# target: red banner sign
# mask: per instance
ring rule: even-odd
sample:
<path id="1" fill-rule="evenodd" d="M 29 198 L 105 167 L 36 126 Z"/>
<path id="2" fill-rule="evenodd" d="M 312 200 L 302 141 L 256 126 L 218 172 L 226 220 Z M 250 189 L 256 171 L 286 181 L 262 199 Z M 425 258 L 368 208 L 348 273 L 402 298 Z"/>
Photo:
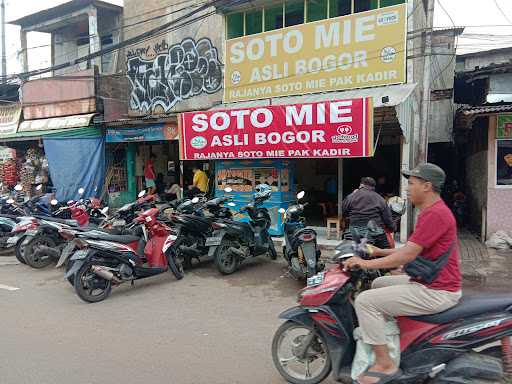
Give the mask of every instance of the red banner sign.
<path id="1" fill-rule="evenodd" d="M 344 158 L 373 156 L 373 110 L 371 98 L 330 101 L 306 104 L 270 106 L 266 107 L 182 113 L 181 118 L 181 156 L 184 160 L 229 159 L 287 158 Z"/>

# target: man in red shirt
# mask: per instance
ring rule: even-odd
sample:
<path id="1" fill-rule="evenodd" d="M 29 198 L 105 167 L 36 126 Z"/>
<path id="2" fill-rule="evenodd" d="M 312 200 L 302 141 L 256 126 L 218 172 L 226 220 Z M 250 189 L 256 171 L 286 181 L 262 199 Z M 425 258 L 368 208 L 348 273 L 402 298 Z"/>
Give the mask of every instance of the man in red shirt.
<path id="1" fill-rule="evenodd" d="M 155 174 L 153 161 L 156 159 L 156 155 L 152 153 L 151 153 L 149 158 L 146 163 L 144 168 L 145 184 L 147 189 L 147 194 L 150 195 L 154 194 L 156 190 L 156 185 L 155 181 L 156 177 Z"/>
<path id="2" fill-rule="evenodd" d="M 445 181 L 445 172 L 434 164 L 425 163 L 404 174 L 408 181 L 408 198 L 420 211 L 414 232 L 405 246 L 397 249 L 382 249 L 371 247 L 372 255 L 381 257 L 369 261 L 354 257 L 346 261 L 344 266 L 349 269 L 357 265 L 364 269 L 393 269 L 411 262 L 419 256 L 431 260 L 436 260 L 445 254 L 449 253 L 447 261 L 430 284 L 413 279 L 406 275 L 381 277 L 375 280 L 371 290 L 366 291 L 357 296 L 355 304 L 363 341 L 372 346 L 375 353 L 375 364 L 358 378 L 358 383 L 363 384 L 388 383 L 400 376 L 401 372 L 389 355 L 385 330 L 385 317 L 414 316 L 438 313 L 446 310 L 456 305 L 461 297 L 461 274 L 460 270 L 456 221 L 452 213 L 441 198 L 440 193 Z"/>

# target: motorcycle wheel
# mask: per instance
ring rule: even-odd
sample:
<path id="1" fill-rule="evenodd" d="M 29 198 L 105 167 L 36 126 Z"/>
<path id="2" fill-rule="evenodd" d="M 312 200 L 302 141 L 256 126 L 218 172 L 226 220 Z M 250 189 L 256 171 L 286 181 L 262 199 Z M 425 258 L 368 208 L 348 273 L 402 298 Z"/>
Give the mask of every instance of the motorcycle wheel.
<path id="1" fill-rule="evenodd" d="M 214 256 L 215 263 L 218 269 L 221 274 L 228 275 L 234 273 L 238 268 L 240 261 L 238 256 L 230 253 L 229 249 L 234 243 L 228 240 L 223 239 L 221 243 L 215 251 Z"/>
<path id="2" fill-rule="evenodd" d="M 24 237 L 22 237 L 18 242 L 15 247 L 15 255 L 18 261 L 23 264 L 26 264 L 25 258 L 24 253 L 25 255 L 25 246 L 23 245 L 22 244 L 24 240 Z"/>
<path id="3" fill-rule="evenodd" d="M 51 237 L 44 235 L 40 235 L 33 239 L 31 243 L 25 246 L 25 250 L 24 257 L 27 264 L 33 268 L 38 269 L 44 268 L 48 266 L 53 263 L 54 259 L 50 256 L 46 254 L 41 254 L 36 252 L 40 246 L 45 246 L 50 248 L 54 248 L 56 246 L 55 242 Z"/>
<path id="4" fill-rule="evenodd" d="M 270 238 L 269 249 L 269 256 L 271 259 L 272 260 L 276 260 L 277 258 L 277 252 L 275 248 L 275 245 L 272 239 L 273 238 Z"/>
<path id="5" fill-rule="evenodd" d="M 317 384 L 321 382 L 328 376 L 331 371 L 331 362 L 327 345 L 323 337 L 316 333 L 313 328 L 291 321 L 287 321 L 279 327 L 274 336 L 272 344 L 272 356 L 275 367 L 281 375 L 287 382 L 295 384 Z M 316 336 L 311 343 L 306 352 L 306 357 L 302 359 L 295 355 L 300 346 L 301 342 L 310 332 L 315 332 Z M 286 353 L 281 350 L 284 345 Z M 297 366 L 297 370 L 292 369 Z"/>
<path id="6" fill-rule="evenodd" d="M 91 262 L 86 262 L 77 272 L 74 277 L 74 287 L 77 294 L 84 302 L 93 303 L 99 302 L 105 299 L 110 295 L 112 286 L 111 281 L 103 279 L 95 274 L 90 270 L 92 266 Z"/>
<path id="7" fill-rule="evenodd" d="M 171 250 L 172 251 L 168 251 L 167 259 L 168 261 L 168 265 L 172 273 L 173 273 L 177 280 L 179 280 L 183 279 L 184 275 L 184 270 L 182 257 L 179 257 L 175 252 Z"/>

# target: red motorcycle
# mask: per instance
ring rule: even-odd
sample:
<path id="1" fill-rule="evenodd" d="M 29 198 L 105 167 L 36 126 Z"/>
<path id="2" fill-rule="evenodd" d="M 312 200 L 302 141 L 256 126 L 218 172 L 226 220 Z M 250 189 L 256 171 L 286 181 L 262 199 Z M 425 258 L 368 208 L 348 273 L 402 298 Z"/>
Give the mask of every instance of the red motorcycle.
<path id="1" fill-rule="evenodd" d="M 162 222 L 159 216 L 162 210 L 169 207 L 165 206 L 159 209 L 153 207 L 139 215 L 135 220 L 142 232 L 141 236 L 125 235 L 112 235 L 99 232 L 91 239 L 90 234 L 83 234 L 87 237 L 78 237 L 73 241 L 80 249 L 74 253 L 70 260 L 72 265 L 64 277 L 69 278 L 73 277 L 75 291 L 80 298 L 87 302 L 98 302 L 107 298 L 111 292 L 112 285 L 119 285 L 126 282 L 133 282 L 138 279 L 154 276 L 170 270 L 179 281 L 184 277 L 182 262 L 172 247 L 177 237 L 177 233 Z"/>
<path id="2" fill-rule="evenodd" d="M 392 383 L 454 384 L 458 383 L 501 384 L 506 373 L 512 374 L 512 350 L 509 342 L 512 331 L 512 295 L 490 295 L 464 296 L 458 305 L 444 312 L 432 315 L 415 317 L 402 317 L 397 319 L 400 332 L 401 362 L 402 376 Z M 367 270 L 344 271 L 341 261 L 356 254 L 361 257 L 367 257 L 361 241 L 351 243 L 345 242 L 338 247 L 338 252 L 342 254 L 338 259 L 339 264 L 309 279 L 308 286 L 299 293 L 299 306 L 287 310 L 278 316 L 286 321 L 275 333 L 272 345 L 273 361 L 278 371 L 288 382 L 296 384 L 316 384 L 324 380 L 332 371 L 334 379 L 346 383 L 352 383 L 350 374 L 356 348 L 353 333 L 358 324 L 353 305 L 354 294 L 363 286 L 368 286 Z"/>

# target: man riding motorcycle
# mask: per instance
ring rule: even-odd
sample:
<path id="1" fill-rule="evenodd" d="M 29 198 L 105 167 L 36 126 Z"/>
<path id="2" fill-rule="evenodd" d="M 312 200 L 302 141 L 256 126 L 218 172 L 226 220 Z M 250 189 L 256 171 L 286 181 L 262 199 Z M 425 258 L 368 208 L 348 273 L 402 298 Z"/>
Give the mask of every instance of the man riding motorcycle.
<path id="1" fill-rule="evenodd" d="M 361 232 L 366 230 L 369 221 L 373 221 L 379 227 L 367 235 L 371 243 L 380 248 L 391 248 L 384 230 L 386 228 L 393 232 L 394 226 L 390 209 L 385 200 L 375 190 L 376 183 L 374 179 L 370 177 L 363 177 L 360 183 L 360 187 L 348 196 L 344 201 L 342 207 L 342 216 L 349 219 L 349 226 L 347 231 L 344 235 L 345 238 L 355 229 Z"/>
<path id="2" fill-rule="evenodd" d="M 344 263 L 345 268 L 350 269 L 357 266 L 366 269 L 393 269 L 405 264 L 406 275 L 381 277 L 373 281 L 372 289 L 362 293 L 356 298 L 355 307 L 364 342 L 372 346 L 375 356 L 375 363 L 367 371 L 360 375 L 357 382 L 361 384 L 389 383 L 402 374 L 391 358 L 387 347 L 384 326 L 386 317 L 426 315 L 442 312 L 456 305 L 461 298 L 461 279 L 456 222 L 452 213 L 441 198 L 440 193 L 445 181 L 445 172 L 436 165 L 425 163 L 410 171 L 403 173 L 408 180 L 408 198 L 421 211 L 414 232 L 405 246 L 398 249 L 382 249 L 370 247 L 372 256 L 382 256 L 368 261 L 355 256 Z"/>

